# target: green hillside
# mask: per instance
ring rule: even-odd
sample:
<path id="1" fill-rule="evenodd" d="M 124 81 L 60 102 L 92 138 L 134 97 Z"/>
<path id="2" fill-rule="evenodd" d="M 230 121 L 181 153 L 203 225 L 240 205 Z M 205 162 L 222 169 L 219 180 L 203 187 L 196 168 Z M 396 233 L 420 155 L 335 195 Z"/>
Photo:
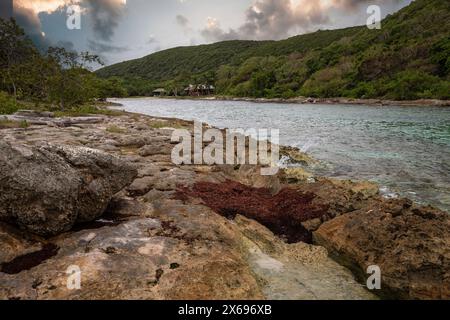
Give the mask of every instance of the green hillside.
<path id="1" fill-rule="evenodd" d="M 382 21 L 382 30 L 370 30 L 365 26 L 336 30 L 320 31 L 279 41 L 228 41 L 207 45 L 175 48 L 155 53 L 146 57 L 113 65 L 97 71 L 98 75 L 105 78 L 114 76 L 123 78 L 131 95 L 148 95 L 156 87 L 162 86 L 169 90 L 180 90 L 189 83 L 211 83 L 216 85 L 219 94 L 254 97 L 282 97 L 287 98 L 296 96 L 373 98 L 406 99 L 431 98 L 450 99 L 450 2 L 438 0 L 417 0 L 410 5 Z"/>

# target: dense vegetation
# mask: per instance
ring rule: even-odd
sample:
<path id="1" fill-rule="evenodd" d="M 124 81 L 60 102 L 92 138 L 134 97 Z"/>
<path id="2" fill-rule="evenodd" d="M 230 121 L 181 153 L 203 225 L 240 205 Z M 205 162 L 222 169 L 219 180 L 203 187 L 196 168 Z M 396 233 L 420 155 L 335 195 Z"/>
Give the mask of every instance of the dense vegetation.
<path id="1" fill-rule="evenodd" d="M 288 98 L 296 96 L 370 98 L 403 99 L 435 98 L 450 99 L 450 2 L 438 0 L 417 0 L 410 5 L 382 21 L 382 30 L 369 30 L 366 26 L 335 30 L 321 31 L 280 41 L 229 41 L 208 45 L 175 48 L 159 52 L 140 59 L 121 63 L 101 69 L 97 73 L 101 78 L 120 77 L 124 82 L 130 95 L 149 95 L 156 87 L 165 87 L 167 91 L 179 92 L 190 83 L 207 83 L 216 85 L 218 94 L 226 95 L 256 97 L 281 97 Z"/>
<path id="2" fill-rule="evenodd" d="M 51 47 L 45 52 L 40 52 L 27 37 L 22 29 L 18 26 L 14 20 L 0 20 L 0 114 L 10 114 L 15 112 L 24 104 L 36 108 L 66 111 L 78 108 L 97 99 L 102 99 L 112 96 L 122 96 L 126 94 L 119 79 L 112 78 L 106 79 L 99 78 L 92 72 L 88 70 L 88 66 L 94 63 L 101 63 L 98 57 L 90 54 L 67 51 L 63 48 Z"/>

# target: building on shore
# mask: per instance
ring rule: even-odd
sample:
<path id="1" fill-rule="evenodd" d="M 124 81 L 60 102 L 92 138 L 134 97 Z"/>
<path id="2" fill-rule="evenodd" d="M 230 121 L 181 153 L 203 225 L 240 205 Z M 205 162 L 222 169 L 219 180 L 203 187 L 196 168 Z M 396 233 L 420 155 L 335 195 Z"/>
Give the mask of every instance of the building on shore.
<path id="1" fill-rule="evenodd" d="M 166 90 L 163 88 L 159 88 L 153 91 L 153 96 L 157 97 L 166 96 L 167 94 Z"/>
<path id="2" fill-rule="evenodd" d="M 185 95 L 192 96 L 204 96 L 211 95 L 215 93 L 215 87 L 212 85 L 202 84 L 198 85 L 194 85 L 190 84 L 184 91 L 185 91 Z"/>

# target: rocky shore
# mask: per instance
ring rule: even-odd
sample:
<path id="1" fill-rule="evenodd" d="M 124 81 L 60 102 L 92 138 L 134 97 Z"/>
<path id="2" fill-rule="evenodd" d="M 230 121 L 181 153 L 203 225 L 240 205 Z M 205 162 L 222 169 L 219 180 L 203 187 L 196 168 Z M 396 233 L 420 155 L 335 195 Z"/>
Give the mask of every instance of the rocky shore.
<path id="1" fill-rule="evenodd" d="M 314 176 L 308 172 L 309 158 L 295 149 L 282 147 L 281 153 L 300 166 L 282 170 L 277 176 L 263 177 L 256 166 L 177 166 L 171 162 L 171 134 L 176 127 L 192 130 L 192 123 L 175 119 L 161 119 L 135 114 L 56 119 L 49 114 L 25 114 L 15 116 L 30 123 L 29 127 L 0 130 L 0 299 L 326 299 L 450 299 L 450 222 L 448 213 L 429 207 L 420 207 L 406 199 L 383 199 L 376 185 L 370 183 L 333 180 Z M 366 288 L 367 267 L 378 265 L 382 273 L 382 289 L 370 291 Z M 67 269 L 74 266 L 81 270 L 81 289 L 69 289 Z"/>
<path id="2" fill-rule="evenodd" d="M 318 98 L 306 97 L 284 98 L 258 98 L 244 97 L 222 96 L 209 96 L 207 97 L 182 97 L 181 99 L 208 100 L 239 101 L 261 103 L 272 103 L 303 104 L 334 105 L 338 104 L 349 105 L 390 106 L 423 106 L 446 107 L 450 107 L 450 100 L 427 99 L 413 100 L 397 100 L 375 99 L 344 98 L 340 97 L 336 98 Z M 164 97 L 169 98 L 180 99 L 180 97 Z"/>

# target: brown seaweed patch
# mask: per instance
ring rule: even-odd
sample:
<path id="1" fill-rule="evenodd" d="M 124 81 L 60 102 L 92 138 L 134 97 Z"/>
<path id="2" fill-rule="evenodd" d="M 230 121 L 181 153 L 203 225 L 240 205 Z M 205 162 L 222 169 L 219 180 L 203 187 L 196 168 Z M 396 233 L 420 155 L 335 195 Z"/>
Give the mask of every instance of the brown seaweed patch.
<path id="1" fill-rule="evenodd" d="M 315 195 L 311 193 L 302 193 L 290 188 L 285 188 L 275 195 L 271 194 L 270 190 L 265 188 L 254 188 L 232 181 L 227 181 L 221 184 L 202 182 L 196 183 L 191 189 L 183 187 L 178 190 L 178 199 L 185 200 L 189 197 L 198 198 L 202 199 L 205 204 L 217 213 L 229 219 L 234 219 L 238 214 L 257 221 L 268 228 L 277 235 L 283 238 L 289 243 L 294 243 L 301 242 L 312 243 L 312 234 L 301 223 L 312 219 L 319 218 L 327 214 L 329 208 L 325 205 L 314 204 Z"/>
<path id="2" fill-rule="evenodd" d="M 45 244 L 41 250 L 27 254 L 17 257 L 11 261 L 4 263 L 0 265 L 0 272 L 8 274 L 17 274 L 23 271 L 31 270 L 33 268 L 39 265 L 53 257 L 57 255 L 59 251 L 59 247 L 54 244 Z"/>

